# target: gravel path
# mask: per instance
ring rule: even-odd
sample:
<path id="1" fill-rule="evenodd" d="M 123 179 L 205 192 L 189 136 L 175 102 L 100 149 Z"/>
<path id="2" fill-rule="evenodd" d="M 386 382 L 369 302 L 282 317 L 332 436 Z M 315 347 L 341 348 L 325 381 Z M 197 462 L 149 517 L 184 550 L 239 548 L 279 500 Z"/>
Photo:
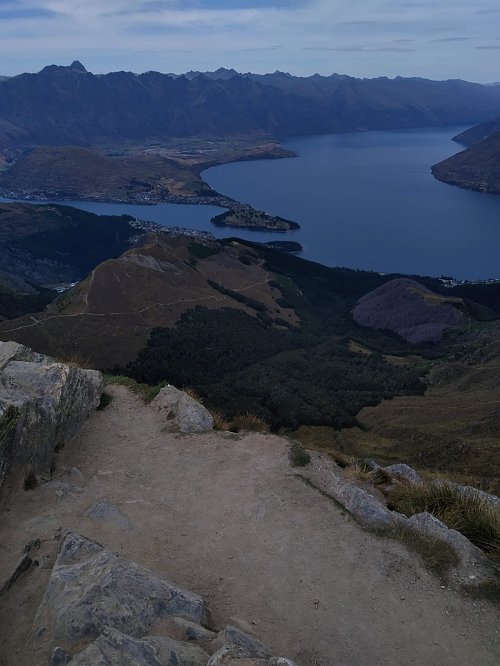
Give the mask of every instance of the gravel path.
<path id="1" fill-rule="evenodd" d="M 362 531 L 331 502 L 301 481 L 287 462 L 287 440 L 254 434 L 242 437 L 226 434 L 179 436 L 163 433 L 158 414 L 123 387 L 113 387 L 114 403 L 88 421 L 79 436 L 58 455 L 55 478 L 67 482 L 70 478 L 64 468 L 78 467 L 83 476 L 73 473 L 70 481 L 83 487 L 81 492 L 58 495 L 53 488 L 40 488 L 20 494 L 0 520 L 0 578 L 10 572 L 29 538 L 42 538 L 41 553 L 52 559 L 58 542 L 53 538 L 58 527 L 70 527 L 205 597 L 216 624 L 237 623 L 271 645 L 274 653 L 285 654 L 303 666 L 453 665 L 496 666 L 500 663 L 500 614 L 488 603 L 469 600 L 442 586 L 440 581 L 424 570 L 417 558 L 397 543 L 378 539 Z M 26 638 L 50 571 L 50 563 L 26 573 L 0 600 L 0 665 L 32 664 L 24 649 Z M 129 518 L 130 526 L 92 519 L 85 514 L 99 499 L 107 499 Z"/>

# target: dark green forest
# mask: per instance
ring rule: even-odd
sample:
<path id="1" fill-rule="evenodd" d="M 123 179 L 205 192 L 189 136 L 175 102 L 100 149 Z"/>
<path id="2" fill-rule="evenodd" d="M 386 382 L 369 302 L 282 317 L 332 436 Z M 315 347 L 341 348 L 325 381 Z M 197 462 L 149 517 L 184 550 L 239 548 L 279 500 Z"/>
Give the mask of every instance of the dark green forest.
<path id="1" fill-rule="evenodd" d="M 174 328 L 154 328 L 147 345 L 135 361 L 120 371 L 141 382 L 155 384 L 165 381 L 181 387 L 191 387 L 202 397 L 207 405 L 221 411 L 229 417 L 249 410 L 264 419 L 275 429 L 282 427 L 295 428 L 302 424 L 341 427 L 355 425 L 357 412 L 364 406 L 376 404 L 382 399 L 397 395 L 423 393 L 424 386 L 420 379 L 425 366 L 395 366 L 386 362 L 381 354 L 407 355 L 417 353 L 429 359 L 438 357 L 441 352 L 429 345 L 416 348 L 393 334 L 359 327 L 353 320 L 350 312 L 358 298 L 391 278 L 371 272 L 329 268 L 247 242 L 265 258 L 266 268 L 277 275 L 271 284 L 282 291 L 280 306 L 294 308 L 302 321 L 298 329 L 277 328 L 258 302 L 245 298 L 245 304 L 256 312 L 256 318 L 235 309 L 213 310 L 198 308 L 184 315 Z M 350 339 L 375 351 L 370 357 L 349 352 Z M 233 293 L 214 283 L 215 287 L 232 297 Z"/>

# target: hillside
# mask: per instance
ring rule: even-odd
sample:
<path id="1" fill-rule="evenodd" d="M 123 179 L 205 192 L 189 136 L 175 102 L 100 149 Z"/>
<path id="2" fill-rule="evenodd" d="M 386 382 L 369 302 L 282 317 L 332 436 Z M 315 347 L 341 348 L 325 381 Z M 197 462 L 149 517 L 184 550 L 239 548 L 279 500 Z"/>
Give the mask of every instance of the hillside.
<path id="1" fill-rule="evenodd" d="M 437 342 L 442 339 L 445 330 L 464 325 L 463 300 L 458 297 L 448 297 L 437 294 L 414 280 L 399 278 L 388 282 L 362 297 L 353 309 L 353 318 L 358 324 L 371 328 L 393 331 L 411 343 Z"/>
<path id="2" fill-rule="evenodd" d="M 474 134 L 465 134 L 464 141 L 473 141 L 477 138 L 479 142 L 474 142 L 464 151 L 455 155 L 432 167 L 432 173 L 438 180 L 467 189 L 498 194 L 500 190 L 500 122 L 496 122 L 475 128 Z M 481 138 L 484 136 L 483 132 L 487 132 L 486 138 Z M 456 137 L 459 142 L 460 137 Z"/>
<path id="3" fill-rule="evenodd" d="M 57 145 L 107 145 L 125 140 L 140 146 L 151 141 L 165 141 L 173 137 L 264 135 L 279 137 L 294 134 L 346 131 L 361 129 L 386 129 L 480 122 L 497 113 L 500 102 L 500 89 L 461 81 L 431 81 L 423 79 L 356 79 L 349 77 L 313 77 L 309 80 L 279 74 L 264 76 L 172 76 L 152 71 L 138 75 L 128 72 L 117 72 L 101 75 L 90 74 L 79 62 L 67 67 L 50 65 L 37 74 L 22 74 L 0 82 L 0 145 L 12 146 Z"/>
<path id="4" fill-rule="evenodd" d="M 381 460 L 395 462 L 403 458 L 409 463 L 428 470 L 454 473 L 459 478 L 468 476 L 486 479 L 486 485 L 498 493 L 500 489 L 500 443 L 498 438 L 500 390 L 498 379 L 500 375 L 500 332 L 498 328 L 465 346 L 470 350 L 458 360 L 436 365 L 427 378 L 428 388 L 422 397 L 400 397 L 362 410 L 358 416 L 366 431 L 354 429 L 343 432 L 341 439 L 346 449 L 357 455 L 372 455 Z"/>
<path id="5" fill-rule="evenodd" d="M 0 203 L 0 241 L 2 248 L 0 255 L 0 282 L 12 292 L 34 294 L 43 286 L 77 282 L 99 263 L 111 257 L 120 255 L 143 233 L 139 227 L 131 225 L 132 217 L 100 216 L 70 207 L 51 205 L 34 205 L 18 203 Z M 5 314 L 2 308 L 2 298 L 0 295 L 0 314 Z"/>
<path id="6" fill-rule="evenodd" d="M 70 146 L 59 147 L 39 146 L 20 159 L 9 169 L 0 175 L 0 188 L 6 196 L 13 193 L 19 198 L 73 199 L 121 201 L 144 203 L 163 200 L 170 196 L 201 196 L 214 194 L 194 171 L 159 155 L 148 153 L 123 157 L 116 159 L 86 148 Z"/>

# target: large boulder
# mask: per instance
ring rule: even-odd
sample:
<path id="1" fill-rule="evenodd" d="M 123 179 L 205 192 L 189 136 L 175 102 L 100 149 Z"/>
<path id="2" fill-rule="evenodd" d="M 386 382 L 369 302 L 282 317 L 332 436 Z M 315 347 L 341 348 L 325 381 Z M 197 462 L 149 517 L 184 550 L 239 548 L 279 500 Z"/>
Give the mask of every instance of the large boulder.
<path id="1" fill-rule="evenodd" d="M 22 484 L 36 484 L 40 478 L 49 477 L 54 451 L 62 446 L 76 434 L 82 424 L 99 404 L 102 388 L 102 374 L 94 370 L 85 370 L 60 363 L 49 357 L 35 353 L 23 346 L 12 342 L 0 342 L 0 488 L 7 484 L 15 488 Z"/>
<path id="2" fill-rule="evenodd" d="M 61 647 L 71 653 L 99 637 L 108 628 L 115 629 L 133 638 L 141 638 L 149 634 L 154 627 L 172 616 L 180 616 L 200 624 L 202 618 L 203 602 L 199 596 L 184 590 L 148 570 L 118 556 L 94 541 L 85 538 L 68 529 L 63 537 L 57 559 L 33 625 L 32 634 L 35 654 L 48 658 L 55 647 Z"/>
<path id="3" fill-rule="evenodd" d="M 196 433 L 209 431 L 213 429 L 213 419 L 211 415 L 202 404 L 186 393 L 170 385 L 161 389 L 153 404 L 160 412 L 165 423 L 165 427 L 169 430 L 174 432 L 189 433 Z"/>

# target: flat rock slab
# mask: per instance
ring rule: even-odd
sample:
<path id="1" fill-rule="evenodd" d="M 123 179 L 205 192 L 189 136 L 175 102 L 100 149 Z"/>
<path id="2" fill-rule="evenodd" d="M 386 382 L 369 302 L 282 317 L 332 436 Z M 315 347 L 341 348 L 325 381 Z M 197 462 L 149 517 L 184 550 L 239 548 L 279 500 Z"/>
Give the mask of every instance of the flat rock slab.
<path id="1" fill-rule="evenodd" d="M 152 626 L 175 614 L 200 624 L 203 610 L 203 600 L 198 596 L 184 590 L 148 570 L 118 556 L 94 541 L 87 539 L 68 529 L 63 536 L 58 556 L 32 628 L 32 636 L 35 654 L 46 657 L 47 662 L 53 648 L 61 647 L 72 653 L 90 641 L 97 639 L 106 628 L 114 628 L 134 638 L 140 638 L 148 634 Z"/>
<path id="2" fill-rule="evenodd" d="M 125 514 L 124 514 L 107 500 L 100 500 L 90 508 L 86 515 L 95 520 L 102 521 L 120 528 L 126 529 L 130 529 L 131 523 Z"/>

